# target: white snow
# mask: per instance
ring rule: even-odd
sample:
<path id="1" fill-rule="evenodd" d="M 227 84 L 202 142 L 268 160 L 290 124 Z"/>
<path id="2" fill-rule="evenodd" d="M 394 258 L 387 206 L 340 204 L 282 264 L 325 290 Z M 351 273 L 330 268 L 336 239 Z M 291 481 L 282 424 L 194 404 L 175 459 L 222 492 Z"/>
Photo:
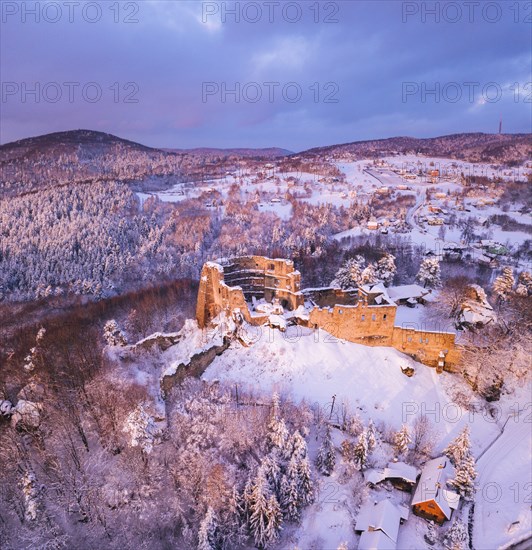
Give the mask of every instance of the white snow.
<path id="1" fill-rule="evenodd" d="M 225 331 L 231 329 L 233 325 L 230 321 L 225 319 L 213 320 L 213 327 L 201 330 L 198 326 L 196 321 L 188 319 L 178 334 L 180 341 L 178 345 L 173 346 L 166 351 L 164 355 L 167 366 L 161 376 L 169 376 L 174 375 L 180 364 L 187 364 L 193 356 L 214 346 L 222 345 Z"/>
<path id="2" fill-rule="evenodd" d="M 270 396 L 274 389 L 298 401 L 303 399 L 329 410 L 332 396 L 336 394 L 336 404 L 348 403 L 359 411 L 361 415 L 381 419 L 398 429 L 403 422 L 411 423 L 414 419 L 413 411 L 421 412 L 421 403 L 424 410 L 442 410 L 450 401 L 441 389 L 439 377 L 433 369 L 417 363 L 409 357 L 392 348 L 382 347 L 369 347 L 337 339 L 325 331 L 316 331 L 292 325 L 283 334 L 279 331 L 263 327 L 261 335 L 252 347 L 244 347 L 235 341 L 222 355 L 216 357 L 202 377 L 207 380 L 224 380 L 245 385 L 259 385 L 262 392 Z M 416 368 L 413 378 L 406 377 L 400 369 L 409 366 Z M 455 433 L 456 426 L 439 426 Z"/>

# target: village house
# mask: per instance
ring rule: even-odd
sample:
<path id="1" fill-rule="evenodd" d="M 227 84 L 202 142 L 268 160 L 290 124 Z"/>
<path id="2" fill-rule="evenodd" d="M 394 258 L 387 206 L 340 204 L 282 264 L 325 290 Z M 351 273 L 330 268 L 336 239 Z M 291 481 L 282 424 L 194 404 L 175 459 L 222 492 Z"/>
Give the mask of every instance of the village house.
<path id="1" fill-rule="evenodd" d="M 411 307 L 415 307 L 416 304 L 424 304 L 433 301 L 434 297 L 432 293 L 432 289 L 425 288 L 417 284 L 411 284 L 407 285 L 399 285 L 388 289 L 388 296 L 398 305 L 405 305 Z"/>
<path id="2" fill-rule="evenodd" d="M 450 242 L 446 242 L 443 247 L 443 257 L 447 260 L 454 261 L 462 259 L 463 254 L 467 249 L 466 245 L 460 243 Z"/>
<path id="3" fill-rule="evenodd" d="M 453 513 L 458 507 L 460 500 L 460 495 L 447 484 L 454 476 L 454 468 L 447 457 L 441 456 L 427 462 L 423 468 L 412 502 L 412 507 L 413 513 L 427 520 L 436 522 L 440 525 L 451 519 Z"/>
<path id="4" fill-rule="evenodd" d="M 419 470 L 411 465 L 399 461 L 397 462 L 390 462 L 386 468 L 377 470 L 375 469 L 367 470 L 365 474 L 365 479 L 370 486 L 375 486 L 384 481 L 389 481 L 396 489 L 407 492 L 412 492 L 419 476 Z"/>
<path id="5" fill-rule="evenodd" d="M 409 516 L 409 510 L 403 506 L 396 505 L 389 500 L 386 499 L 376 503 L 367 502 L 362 506 L 358 514 L 355 526 L 355 533 L 361 534 L 358 547 L 359 550 L 395 550 L 397 546 L 398 535 L 400 526 Z"/>

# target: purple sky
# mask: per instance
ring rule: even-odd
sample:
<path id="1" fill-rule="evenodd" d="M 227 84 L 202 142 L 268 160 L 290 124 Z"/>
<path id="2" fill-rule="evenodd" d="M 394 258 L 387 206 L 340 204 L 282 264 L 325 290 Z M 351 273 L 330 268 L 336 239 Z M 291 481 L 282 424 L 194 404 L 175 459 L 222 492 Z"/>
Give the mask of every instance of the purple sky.
<path id="1" fill-rule="evenodd" d="M 85 128 L 108 132 L 152 146 L 167 147 L 282 147 L 296 151 L 321 145 L 400 135 L 425 137 L 462 132 L 496 132 L 501 114 L 504 132 L 530 132 L 532 123 L 531 30 L 531 3 L 506 2 L 403 2 L 399 1 L 213 2 L 190 1 L 88 2 L 18 2 L 3 0 L 1 8 L 0 59 L 1 72 L 0 143 L 49 132 Z M 223 87 L 235 90 L 235 82 L 240 84 L 239 102 L 232 93 L 223 98 Z M 235 7 L 240 21 L 226 11 Z M 31 11 L 36 6 L 39 22 Z M 258 91 L 263 96 L 253 103 Z"/>

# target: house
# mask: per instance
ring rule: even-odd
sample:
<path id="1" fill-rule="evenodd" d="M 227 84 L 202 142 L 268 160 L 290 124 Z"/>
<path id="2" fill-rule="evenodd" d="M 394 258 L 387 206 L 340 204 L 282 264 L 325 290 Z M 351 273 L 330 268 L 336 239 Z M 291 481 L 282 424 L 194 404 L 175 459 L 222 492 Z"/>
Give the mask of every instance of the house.
<path id="1" fill-rule="evenodd" d="M 456 491 L 448 486 L 448 482 L 454 477 L 454 468 L 447 457 L 442 456 L 431 460 L 426 463 L 422 471 L 412 502 L 412 507 L 413 513 L 430 521 L 433 521 L 441 525 L 446 521 L 450 520 L 454 511 L 459 506 L 460 496 Z"/>
<path id="2" fill-rule="evenodd" d="M 386 499 L 377 503 L 367 502 L 361 508 L 358 514 L 355 526 L 355 532 L 361 534 L 358 548 L 361 550 L 396 550 L 398 535 L 400 525 L 409 517 L 409 512 L 407 508 L 393 504 L 390 500 Z"/>
<path id="3" fill-rule="evenodd" d="M 447 260 L 451 260 L 453 261 L 461 259 L 464 252 L 467 248 L 465 245 L 453 242 L 446 242 L 443 247 L 443 257 Z"/>
<path id="4" fill-rule="evenodd" d="M 406 305 L 412 307 L 414 307 L 417 303 L 424 304 L 433 300 L 432 291 L 431 289 L 425 288 L 417 284 L 412 284 L 408 285 L 402 285 L 391 287 L 387 289 L 388 295 L 391 299 L 394 302 L 398 305 Z"/>
<path id="5" fill-rule="evenodd" d="M 367 482 L 371 485 L 376 485 L 384 481 L 389 481 L 397 489 L 407 492 L 411 492 L 415 486 L 419 475 L 419 470 L 413 466 L 407 464 L 403 462 L 390 462 L 385 469 L 377 470 L 367 470 L 365 477 Z"/>
<path id="6" fill-rule="evenodd" d="M 379 226 L 377 221 L 368 221 L 367 224 L 367 229 L 370 230 L 377 230 Z"/>

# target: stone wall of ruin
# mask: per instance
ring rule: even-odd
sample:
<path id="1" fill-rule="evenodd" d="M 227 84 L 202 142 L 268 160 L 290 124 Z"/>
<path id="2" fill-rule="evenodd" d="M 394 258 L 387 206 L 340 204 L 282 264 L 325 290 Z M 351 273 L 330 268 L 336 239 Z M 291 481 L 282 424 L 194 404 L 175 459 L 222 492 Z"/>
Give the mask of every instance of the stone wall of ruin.
<path id="1" fill-rule="evenodd" d="M 310 312 L 308 326 L 325 330 L 336 337 L 360 344 L 369 345 L 392 346 L 396 307 L 392 305 L 376 306 L 367 306 L 363 300 L 354 305 L 336 305 L 332 307 L 314 307 Z"/>
<path id="2" fill-rule="evenodd" d="M 318 328 L 326 331 L 335 337 L 356 343 L 372 346 L 390 346 L 431 367 L 438 367 L 443 352 L 445 370 L 453 370 L 460 360 L 461 348 L 455 344 L 455 334 L 450 332 L 433 332 L 395 326 L 396 305 L 368 305 L 365 297 L 354 292 L 328 288 L 303 291 L 306 298 L 318 304 L 310 310 L 307 325 L 312 328 Z M 206 327 L 213 318 L 223 311 L 230 315 L 238 309 L 243 317 L 251 325 L 264 325 L 268 320 L 268 315 L 251 312 L 247 303 L 253 296 L 271 301 L 273 297 L 279 298 L 288 309 L 295 309 L 304 302 L 303 293 L 299 292 L 300 276 L 290 260 L 272 259 L 256 256 L 232 259 L 223 266 L 213 262 L 206 263 L 202 269 L 196 313 L 196 317 L 200 327 Z"/>
<path id="3" fill-rule="evenodd" d="M 287 309 L 292 310 L 303 304 L 303 297 L 300 291 L 300 273 L 294 269 L 293 261 L 280 259 L 271 259 L 259 256 L 250 256 L 231 259 L 222 265 L 212 262 L 208 262 L 204 265 L 201 273 L 196 312 L 196 318 L 200 327 L 204 327 L 223 310 L 229 313 L 239 309 L 245 320 L 251 324 L 258 325 L 264 324 L 268 320 L 268 315 L 262 315 L 250 312 L 247 302 L 253 297 L 264 298 L 269 301 L 277 297 Z"/>
<path id="4" fill-rule="evenodd" d="M 412 328 L 405 328 L 396 326 L 393 331 L 392 346 L 398 350 L 411 356 L 418 361 L 432 367 L 438 367 L 440 352 L 444 351 L 445 357 L 445 370 L 452 370 L 459 362 L 461 355 L 460 347 L 455 344 L 455 334 L 448 332 L 438 332 L 417 330 Z"/>

